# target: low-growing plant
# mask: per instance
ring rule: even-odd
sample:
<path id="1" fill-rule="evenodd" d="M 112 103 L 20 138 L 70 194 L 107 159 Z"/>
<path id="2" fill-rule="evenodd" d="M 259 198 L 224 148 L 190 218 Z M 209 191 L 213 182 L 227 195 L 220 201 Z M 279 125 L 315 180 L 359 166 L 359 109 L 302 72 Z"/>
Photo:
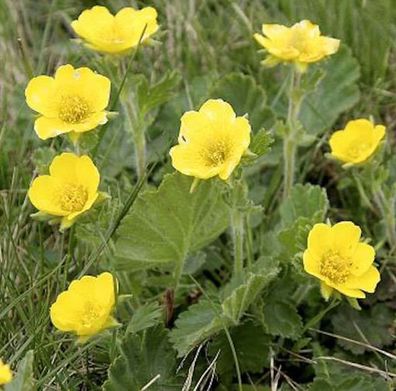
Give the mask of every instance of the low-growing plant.
<path id="1" fill-rule="evenodd" d="M 367 2 L 329 1 L 328 9 L 348 12 L 352 19 L 342 20 L 343 32 L 322 33 L 319 26 L 300 13 L 311 3 L 310 12 L 322 21 L 323 2 L 302 1 L 299 9 L 291 1 L 149 1 L 150 5 L 112 1 L 105 5 L 65 0 L 21 4 L 7 0 L 0 7 L 2 50 L 10 53 L 5 59 L 3 89 L 0 168 L 2 237 L 0 251 L 0 386 L 6 391 L 63 390 L 145 391 L 252 390 L 309 390 L 313 391 L 394 390 L 396 382 L 395 307 L 396 195 L 391 110 L 368 106 L 362 92 L 395 96 L 373 84 L 375 62 L 363 61 L 354 34 L 346 35 L 363 14 Z M 386 65 L 380 75 L 393 66 L 388 39 L 375 52 L 386 56 Z M 380 0 L 384 10 L 389 9 L 387 0 Z M 282 24 L 266 23 L 277 17 Z M 43 32 L 31 22 L 38 20 Z"/>

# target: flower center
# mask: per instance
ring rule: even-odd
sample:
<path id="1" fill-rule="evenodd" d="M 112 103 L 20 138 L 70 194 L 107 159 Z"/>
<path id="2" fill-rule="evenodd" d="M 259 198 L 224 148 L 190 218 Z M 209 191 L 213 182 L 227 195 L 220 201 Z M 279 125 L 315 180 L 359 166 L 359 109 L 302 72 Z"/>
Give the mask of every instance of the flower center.
<path id="1" fill-rule="evenodd" d="M 86 100 L 78 96 L 67 96 L 62 99 L 62 101 L 59 113 L 59 118 L 66 123 L 75 124 L 80 122 L 87 118 L 90 112 L 89 110 L 89 106 Z"/>
<path id="2" fill-rule="evenodd" d="M 227 159 L 229 154 L 229 144 L 224 141 L 218 141 L 209 146 L 203 153 L 203 157 L 205 161 L 207 166 L 214 167 L 222 165 Z"/>
<path id="3" fill-rule="evenodd" d="M 358 158 L 363 154 L 369 149 L 370 145 L 366 143 L 362 143 L 358 141 L 355 142 L 349 146 L 348 153 L 349 154 L 351 158 Z"/>
<path id="4" fill-rule="evenodd" d="M 348 278 L 350 274 L 350 268 L 352 263 L 350 259 L 343 257 L 337 252 L 329 251 L 322 257 L 320 267 L 320 273 L 334 283 L 341 284 L 345 282 Z"/>
<path id="5" fill-rule="evenodd" d="M 81 316 L 81 322 L 84 327 L 90 327 L 93 325 L 97 324 L 98 320 L 101 318 L 103 313 L 102 308 L 95 304 L 91 302 L 87 302 L 84 306 L 84 311 Z"/>
<path id="6" fill-rule="evenodd" d="M 60 204 L 62 209 L 70 212 L 74 212 L 82 210 L 87 200 L 88 196 L 86 189 L 82 185 L 70 184 L 66 184 L 62 189 L 62 193 L 60 199 Z"/>

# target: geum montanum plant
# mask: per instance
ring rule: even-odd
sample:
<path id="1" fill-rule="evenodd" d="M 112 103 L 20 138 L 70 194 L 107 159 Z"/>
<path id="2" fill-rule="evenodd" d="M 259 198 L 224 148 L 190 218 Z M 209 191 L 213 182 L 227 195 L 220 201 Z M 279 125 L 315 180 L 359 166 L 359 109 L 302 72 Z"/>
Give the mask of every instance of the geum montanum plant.
<path id="1" fill-rule="evenodd" d="M 377 244 L 361 240 L 369 233 L 351 221 L 326 216 L 329 205 L 325 190 L 318 186 L 298 183 L 298 141 L 308 135 L 301 119 L 305 100 L 317 87 L 321 79 L 309 86 L 305 81 L 314 66 L 317 70 L 339 51 L 340 40 L 323 36 L 317 26 L 306 19 L 289 27 L 276 24 L 262 24 L 262 34 L 253 35 L 266 54 L 265 68 L 284 64 L 288 69 L 288 88 L 283 97 L 287 107 L 285 114 L 275 113 L 271 131 L 258 128 L 254 118 L 237 99 L 245 82 L 261 98 L 248 107 L 253 112 L 264 94 L 253 78 L 237 76 L 237 91 L 230 95 L 227 84 L 226 92 L 179 100 L 180 127 L 177 139 L 171 137 L 159 156 L 148 150 L 149 132 L 163 105 L 171 111 L 170 91 L 176 88 L 177 78 L 166 77 L 156 84 L 142 74 L 130 76 L 132 63 L 140 61 L 139 50 L 155 43 L 153 35 L 158 34 L 157 10 L 151 7 L 140 9 L 124 7 L 114 15 L 105 6 L 95 6 L 82 12 L 70 25 L 86 58 L 95 59 L 95 67 L 60 65 L 53 76 L 41 75 L 30 79 L 25 90 L 26 104 L 38 114 L 34 121 L 34 131 L 41 140 L 51 142 L 52 157 L 46 160 L 45 170 L 37 170 L 26 194 L 37 211 L 32 217 L 53 227 L 40 226 L 40 233 L 58 238 L 47 242 L 49 247 L 60 241 L 67 251 L 57 271 L 64 281 L 48 293 L 53 302 L 45 316 L 61 334 L 50 349 L 63 352 L 70 345 L 75 349 L 73 358 L 87 354 L 85 376 L 90 379 L 90 364 L 98 359 L 103 367 L 95 381 L 108 374 L 103 390 L 197 390 L 212 386 L 217 363 L 219 390 L 253 390 L 251 374 L 262 373 L 265 366 L 270 367 L 272 389 L 277 389 L 274 372 L 281 373 L 281 367 L 275 369 L 276 354 L 290 353 L 301 359 L 300 349 L 321 357 L 319 343 L 310 344 L 307 333 L 325 317 L 328 312 L 345 301 L 355 309 L 361 309 L 358 301 L 375 292 L 383 271 L 376 263 Z M 330 136 L 328 158 L 341 163 L 334 168 L 351 179 L 367 209 L 378 209 L 390 254 L 396 250 L 395 209 L 395 192 L 383 189 L 386 128 L 370 119 L 360 118 L 349 122 Z M 102 149 L 112 131 L 123 132 L 116 149 L 131 145 L 127 160 L 135 161 L 116 180 L 106 173 L 107 152 Z M 266 206 L 253 202 L 255 185 L 265 176 L 270 179 L 266 190 L 279 184 L 280 190 Z M 14 381 L 10 366 L 0 361 L 0 386 L 17 382 L 23 371 L 19 369 Z M 271 158 L 268 147 L 277 142 L 281 150 L 276 163 L 281 169 L 272 173 L 262 162 Z M 308 389 L 348 390 L 328 383 L 329 379 Z M 177 355 L 189 368 L 178 367 Z M 112 196 L 98 190 L 106 186 Z M 296 307 L 303 308 L 304 322 Z M 273 135 L 278 123 L 281 133 Z M 37 383 L 45 388 L 43 378 Z"/>

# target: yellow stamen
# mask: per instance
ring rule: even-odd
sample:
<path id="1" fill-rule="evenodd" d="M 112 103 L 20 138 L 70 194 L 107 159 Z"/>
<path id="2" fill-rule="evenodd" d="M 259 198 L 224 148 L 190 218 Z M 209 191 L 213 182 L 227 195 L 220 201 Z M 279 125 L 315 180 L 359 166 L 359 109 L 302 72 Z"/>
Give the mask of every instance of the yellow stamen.
<path id="1" fill-rule="evenodd" d="M 348 278 L 350 274 L 351 260 L 343 257 L 337 252 L 329 251 L 323 257 L 321 261 L 320 268 L 320 272 L 323 276 L 328 278 L 332 282 L 337 284 L 341 284 L 345 282 Z"/>
<path id="2" fill-rule="evenodd" d="M 90 112 L 88 104 L 86 100 L 78 96 L 67 96 L 62 99 L 62 101 L 59 113 L 59 118 L 67 123 L 74 124 L 78 123 L 84 120 L 88 117 Z"/>
<path id="3" fill-rule="evenodd" d="M 86 189 L 82 185 L 68 184 L 63 187 L 61 191 L 60 204 L 62 209 L 66 211 L 72 212 L 81 211 L 86 203 L 88 196 Z"/>
<path id="4" fill-rule="evenodd" d="M 222 164 L 227 160 L 229 153 L 230 146 L 224 141 L 216 142 L 203 151 L 202 155 L 205 161 L 207 166 L 214 167 L 218 166 Z"/>

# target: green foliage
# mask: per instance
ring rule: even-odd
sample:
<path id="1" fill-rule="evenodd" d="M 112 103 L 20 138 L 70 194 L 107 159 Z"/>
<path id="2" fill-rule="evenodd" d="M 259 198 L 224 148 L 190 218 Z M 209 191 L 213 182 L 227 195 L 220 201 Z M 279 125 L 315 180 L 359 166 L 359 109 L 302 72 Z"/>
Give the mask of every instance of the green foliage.
<path id="1" fill-rule="evenodd" d="M 370 310 L 357 311 L 346 305 L 341 307 L 332 318 L 332 323 L 334 327 L 334 333 L 347 338 L 366 344 L 367 346 L 360 345 L 340 339 L 336 340 L 342 347 L 349 350 L 355 354 L 362 354 L 367 351 L 371 350 L 369 346 L 381 348 L 392 343 L 393 339 L 390 332 L 394 319 L 394 315 L 390 309 L 384 304 L 378 304 Z"/>
<path id="2" fill-rule="evenodd" d="M 304 250 L 306 247 L 308 233 L 315 223 L 325 222 L 324 221 L 329 205 L 325 189 L 309 184 L 302 185 L 298 184 L 293 187 L 290 198 L 284 201 L 280 208 L 281 223 L 282 227 L 278 234 L 278 239 L 282 246 L 282 250 L 285 257 L 293 257 L 298 253 Z"/>
<path id="3" fill-rule="evenodd" d="M 33 368 L 34 354 L 33 350 L 29 350 L 26 354 L 22 361 L 19 364 L 16 372 L 16 376 L 14 378 L 11 383 L 5 385 L 4 390 L 7 391 L 33 391 L 36 389 L 33 374 Z"/>
<path id="4" fill-rule="evenodd" d="M 190 306 L 189 309 L 181 314 L 176 321 L 176 327 L 172 331 L 170 335 L 171 340 L 177 350 L 181 356 L 187 353 L 198 344 L 217 333 L 221 330 L 233 326 L 238 325 L 243 314 L 255 300 L 259 294 L 276 276 L 278 272 L 277 264 L 272 261 L 272 265 L 268 262 L 257 261 L 252 271 L 245 271 L 241 282 L 235 279 L 225 286 L 221 296 L 217 302 L 212 300 L 204 299 L 197 304 Z"/>
<path id="5" fill-rule="evenodd" d="M 188 310 L 180 314 L 170 335 L 170 340 L 181 357 L 186 354 L 197 345 L 218 332 L 227 326 L 227 321 L 221 317 L 221 306 L 206 300 L 202 300 L 198 303 L 190 306 Z"/>
<path id="6" fill-rule="evenodd" d="M 328 362 L 326 365 L 326 373 L 320 374 L 310 386 L 308 391 L 317 391 L 321 390 L 326 391 L 367 391 L 389 391 L 393 387 L 381 378 L 372 376 L 365 372 L 343 367 L 341 364 L 334 362 Z"/>
<path id="7" fill-rule="evenodd" d="M 253 136 L 250 147 L 251 152 L 255 154 L 259 157 L 267 153 L 269 150 L 274 140 L 271 133 L 265 129 L 261 129 Z"/>
<path id="8" fill-rule="evenodd" d="M 139 196 L 133 208 L 125 218 L 118 231 L 116 246 L 116 267 L 120 270 L 133 270 L 152 267 L 160 264 L 175 263 L 180 264 L 184 262 L 188 255 L 200 249 L 218 237 L 226 228 L 228 224 L 228 212 L 220 193 L 217 183 L 213 181 L 202 181 L 193 193 L 189 193 L 192 183 L 192 178 L 178 174 L 167 175 L 158 190 L 149 190 Z"/>
<path id="9" fill-rule="evenodd" d="M 126 332 L 129 333 L 137 333 L 141 331 L 154 326 L 160 322 L 162 315 L 162 311 L 160 307 L 156 303 L 152 303 L 141 307 L 136 310 L 133 315 L 127 327 Z"/>
<path id="10" fill-rule="evenodd" d="M 151 328 L 138 334 L 127 333 L 121 344 L 120 350 L 121 354 L 111 365 L 109 369 L 109 378 L 102 388 L 106 391 L 121 391 L 140 390 L 154 379 L 156 379 L 150 387 L 149 390 L 160 391 L 180 390 L 181 382 L 176 376 L 176 372 L 177 364 L 175 354 L 167 339 L 167 331 L 161 326 Z"/>
<path id="11" fill-rule="evenodd" d="M 269 348 L 270 338 L 266 334 L 262 326 L 257 325 L 252 322 L 248 322 L 234 328 L 229 332 L 237 355 L 240 368 L 243 373 L 247 372 L 258 373 L 269 364 Z M 234 360 L 228 337 L 223 333 L 210 344 L 210 351 L 212 355 L 216 355 L 220 350 L 220 354 L 216 366 L 218 373 L 222 374 L 231 373 L 235 370 L 234 365 Z"/>
<path id="12" fill-rule="evenodd" d="M 210 96 L 217 98 L 221 98 L 231 104 L 237 114 L 241 116 L 247 114 L 251 125 L 254 132 L 258 132 L 260 128 L 272 126 L 274 120 L 273 113 L 266 103 L 267 99 L 264 89 L 256 83 L 253 77 L 237 73 L 232 73 L 219 80 L 213 87 Z"/>
<path id="13" fill-rule="evenodd" d="M 149 113 L 171 99 L 177 86 L 180 81 L 180 78 L 176 72 L 170 72 L 163 76 L 161 80 L 151 85 L 145 76 L 140 76 L 136 81 L 137 88 L 136 99 L 139 109 L 139 115 L 144 118 Z"/>
<path id="14" fill-rule="evenodd" d="M 264 324 L 268 333 L 276 336 L 280 336 L 290 338 L 297 338 L 302 328 L 302 323 L 301 318 L 297 312 L 296 308 L 290 304 L 283 302 L 272 301 L 264 306 Z"/>
<path id="15" fill-rule="evenodd" d="M 358 102 L 360 94 L 357 84 L 360 75 L 358 62 L 352 56 L 350 52 L 346 47 L 342 47 L 337 54 L 330 58 L 324 66 L 325 75 L 319 83 L 316 89 L 307 95 L 304 99 L 301 110 L 300 119 L 305 129 L 310 133 L 319 136 L 326 130 L 331 129 L 340 114 L 352 108 Z"/>

